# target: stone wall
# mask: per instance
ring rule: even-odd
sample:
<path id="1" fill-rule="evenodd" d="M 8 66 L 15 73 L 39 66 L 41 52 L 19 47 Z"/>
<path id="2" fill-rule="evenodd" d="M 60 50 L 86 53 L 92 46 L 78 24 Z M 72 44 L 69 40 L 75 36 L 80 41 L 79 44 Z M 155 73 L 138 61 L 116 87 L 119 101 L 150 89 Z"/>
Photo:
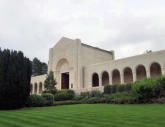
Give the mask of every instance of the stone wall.
<path id="1" fill-rule="evenodd" d="M 119 80 L 118 83 L 119 84 L 125 84 L 137 81 L 137 80 L 141 80 L 147 77 L 148 78 L 153 77 L 159 75 L 164 75 L 165 73 L 165 50 L 161 50 L 163 51 L 151 52 L 153 53 L 144 54 L 136 56 L 126 58 L 112 61 L 107 61 L 102 63 L 90 65 L 85 67 L 85 88 L 91 88 L 93 84 L 92 82 L 92 78 L 93 74 L 98 74 L 99 80 L 99 87 L 104 85 L 102 79 L 105 79 L 101 76 L 103 76 L 103 72 L 107 72 L 109 76 L 109 84 L 117 84 L 113 82 L 118 82 L 115 80 Z M 117 73 L 117 72 L 119 72 L 118 76 Z"/>

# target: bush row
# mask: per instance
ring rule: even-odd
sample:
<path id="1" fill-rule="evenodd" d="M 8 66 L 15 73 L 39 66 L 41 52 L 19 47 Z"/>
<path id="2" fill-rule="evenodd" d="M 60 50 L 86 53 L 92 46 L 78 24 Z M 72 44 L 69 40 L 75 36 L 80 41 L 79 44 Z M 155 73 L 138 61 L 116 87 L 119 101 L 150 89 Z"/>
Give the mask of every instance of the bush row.
<path id="1" fill-rule="evenodd" d="M 134 83 L 131 86 L 130 84 L 124 85 L 109 85 L 104 87 L 104 94 L 99 91 L 94 90 L 94 91 L 87 92 L 83 92 L 79 95 L 75 96 L 75 92 L 71 90 L 67 90 L 53 91 L 54 95 L 53 95 L 49 93 L 43 93 L 42 96 L 35 95 L 31 95 L 29 98 L 27 105 L 30 106 L 36 107 L 41 106 L 58 105 L 73 104 L 87 103 L 88 104 L 102 103 L 119 104 L 125 104 L 144 103 L 158 103 L 162 104 L 165 103 L 165 78 L 164 76 L 160 76 L 153 79 L 146 79 L 142 81 L 138 81 Z"/>
<path id="2" fill-rule="evenodd" d="M 107 103 L 118 104 L 122 104 L 147 103 L 165 103 L 165 78 L 164 76 L 160 76 L 152 79 L 145 79 L 141 81 L 138 81 L 132 84 L 122 85 L 109 85 L 104 87 L 104 92 L 103 94 L 98 91 L 94 91 L 82 93 L 78 96 L 75 97 L 75 100 L 81 100 L 83 104 L 84 103 Z"/>
<path id="3" fill-rule="evenodd" d="M 26 106 L 31 107 L 39 107 L 46 106 L 50 106 L 54 104 L 54 100 L 55 102 L 57 101 L 72 100 L 75 96 L 75 94 L 73 90 L 64 90 L 56 91 L 58 90 L 56 90 L 49 91 L 51 93 L 47 93 L 48 91 L 44 91 L 41 96 L 39 95 L 34 94 L 29 96 Z"/>
<path id="4" fill-rule="evenodd" d="M 54 100 L 57 101 L 70 100 L 72 100 L 75 96 L 75 94 L 73 90 L 59 90 L 59 92 L 58 90 L 54 96 Z"/>
<path id="5" fill-rule="evenodd" d="M 77 104 L 81 104 L 82 102 L 81 101 L 73 100 L 66 100 L 64 101 L 55 101 L 53 105 L 55 106 L 60 105 L 64 105 Z"/>
<path id="6" fill-rule="evenodd" d="M 138 101 L 137 95 L 136 97 L 134 92 L 133 94 L 130 90 L 130 92 L 120 92 L 116 93 L 109 95 L 111 94 L 105 94 L 102 96 L 98 96 L 81 99 L 81 103 L 93 104 L 97 103 L 101 103 L 114 104 L 130 104 L 137 103 Z"/>
<path id="7" fill-rule="evenodd" d="M 42 93 L 42 96 L 34 94 L 29 96 L 26 106 L 29 107 L 36 107 L 49 106 L 53 105 L 54 101 L 54 96 L 53 95 L 48 93 L 44 93 L 43 95 Z"/>
<path id="8" fill-rule="evenodd" d="M 108 85 L 104 86 L 104 93 L 107 94 L 111 94 L 119 92 L 130 91 L 131 89 L 131 84 L 125 84 L 127 85 L 122 84 L 124 85 Z"/>
<path id="9" fill-rule="evenodd" d="M 79 104 L 99 104 L 97 103 L 104 104 L 139 104 L 138 96 L 133 95 L 136 93 L 128 92 L 120 92 L 122 93 L 117 93 L 110 95 L 105 95 L 101 97 L 92 97 L 79 100 L 71 100 L 59 101 L 55 101 L 52 105 L 56 106 L 58 105 L 62 105 Z M 33 103 L 30 103 L 29 107 L 36 107 L 49 106 L 51 105 L 46 105 L 46 103 L 42 96 L 36 95 L 30 95 L 32 96 L 38 99 L 36 100 L 38 101 L 34 100 L 33 99 Z M 165 97 L 160 97 L 162 98 L 158 98 L 154 99 L 148 103 L 152 103 L 165 104 Z"/>

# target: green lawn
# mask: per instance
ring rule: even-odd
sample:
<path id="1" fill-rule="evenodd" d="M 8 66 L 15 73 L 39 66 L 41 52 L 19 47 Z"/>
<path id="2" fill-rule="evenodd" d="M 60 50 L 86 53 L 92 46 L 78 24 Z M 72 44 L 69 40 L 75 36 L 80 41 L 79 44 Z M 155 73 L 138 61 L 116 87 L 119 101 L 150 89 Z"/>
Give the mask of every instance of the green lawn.
<path id="1" fill-rule="evenodd" d="M 83 104 L 81 105 L 75 105 L 57 106 L 53 107 L 33 108 L 19 110 L 5 111 L 0 111 L 0 127 L 165 127 L 165 105 L 109 105 L 97 104 L 93 105 Z"/>

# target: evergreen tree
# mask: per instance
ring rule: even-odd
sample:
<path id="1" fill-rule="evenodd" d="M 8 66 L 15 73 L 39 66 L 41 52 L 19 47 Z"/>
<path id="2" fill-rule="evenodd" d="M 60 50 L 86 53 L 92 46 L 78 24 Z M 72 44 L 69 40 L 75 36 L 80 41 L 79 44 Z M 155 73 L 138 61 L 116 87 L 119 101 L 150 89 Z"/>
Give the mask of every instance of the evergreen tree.
<path id="1" fill-rule="evenodd" d="M 45 74 L 47 73 L 47 68 L 48 68 L 46 63 L 42 63 L 39 59 L 35 58 L 34 58 L 32 62 L 32 75 L 35 76 Z"/>
<path id="2" fill-rule="evenodd" d="M 42 74 L 47 74 L 48 67 L 46 63 L 42 63 Z"/>
<path id="3" fill-rule="evenodd" d="M 46 80 L 45 80 L 44 84 L 46 91 L 51 91 L 57 88 L 55 87 L 57 83 L 56 82 L 54 78 L 54 74 L 51 70 L 47 76 Z"/>
<path id="4" fill-rule="evenodd" d="M 0 50 L 0 108 L 7 109 L 12 109 L 19 108 L 24 106 L 30 93 L 30 88 L 31 70 L 31 63 L 29 59 L 25 57 L 24 56 L 22 52 L 13 51 L 7 50 Z"/>

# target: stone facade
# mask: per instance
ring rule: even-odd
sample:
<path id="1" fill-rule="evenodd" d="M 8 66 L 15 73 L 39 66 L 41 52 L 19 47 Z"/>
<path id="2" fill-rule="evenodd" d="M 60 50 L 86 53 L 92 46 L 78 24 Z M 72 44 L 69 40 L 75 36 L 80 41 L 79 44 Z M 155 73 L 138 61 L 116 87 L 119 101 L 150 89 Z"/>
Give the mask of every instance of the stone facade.
<path id="1" fill-rule="evenodd" d="M 154 52 L 144 54 L 126 58 L 115 60 L 114 51 L 108 51 L 95 47 L 90 46 L 82 43 L 78 38 L 74 40 L 63 37 L 54 47 L 50 49 L 49 54 L 48 71 L 53 71 L 55 78 L 57 82 L 57 89 L 72 89 L 78 93 L 93 90 L 98 90 L 103 91 L 103 85 L 120 84 L 125 84 L 134 82 L 138 80 L 141 80 L 147 77 L 154 77 L 158 75 L 165 75 L 165 50 Z M 32 93 L 40 94 L 43 89 L 44 89 L 43 85 L 46 75 L 42 75 L 40 76 L 32 77 L 31 80 Z"/>

